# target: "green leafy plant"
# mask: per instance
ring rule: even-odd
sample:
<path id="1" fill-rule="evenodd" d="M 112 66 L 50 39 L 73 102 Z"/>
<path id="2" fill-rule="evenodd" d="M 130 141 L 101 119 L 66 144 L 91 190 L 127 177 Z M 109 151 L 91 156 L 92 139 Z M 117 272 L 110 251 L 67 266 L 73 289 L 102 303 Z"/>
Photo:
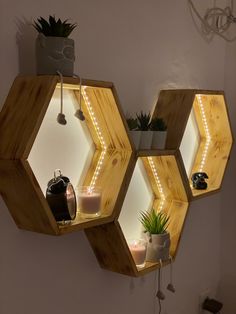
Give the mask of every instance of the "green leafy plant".
<path id="1" fill-rule="evenodd" d="M 141 111 L 140 114 L 136 114 L 138 127 L 138 130 L 143 131 L 148 131 L 150 128 L 150 113 L 143 113 L 143 111 Z"/>
<path id="2" fill-rule="evenodd" d="M 153 131 L 166 131 L 167 127 L 167 126 L 164 120 L 161 118 L 155 117 L 157 118 L 153 118 L 151 121 L 150 125 L 150 129 Z"/>
<path id="3" fill-rule="evenodd" d="M 127 123 L 129 128 L 129 130 L 135 130 L 139 127 L 138 126 L 137 118 L 136 118 L 128 117 L 130 118 L 126 118 Z"/>
<path id="4" fill-rule="evenodd" d="M 166 233 L 168 225 L 169 220 L 170 218 L 165 212 L 161 211 L 157 213 L 156 212 L 153 208 L 150 212 L 141 212 L 140 215 L 140 221 L 142 224 L 145 230 L 145 232 L 149 232 L 151 234 L 161 234 Z"/>
<path id="5" fill-rule="evenodd" d="M 76 23 L 72 24 L 67 22 L 69 21 L 67 20 L 66 20 L 62 22 L 61 19 L 56 20 L 55 16 L 50 15 L 48 21 L 41 17 L 36 20 L 38 21 L 34 21 L 33 26 L 38 32 L 43 34 L 48 37 L 48 36 L 61 37 L 68 37 L 77 25 Z"/>

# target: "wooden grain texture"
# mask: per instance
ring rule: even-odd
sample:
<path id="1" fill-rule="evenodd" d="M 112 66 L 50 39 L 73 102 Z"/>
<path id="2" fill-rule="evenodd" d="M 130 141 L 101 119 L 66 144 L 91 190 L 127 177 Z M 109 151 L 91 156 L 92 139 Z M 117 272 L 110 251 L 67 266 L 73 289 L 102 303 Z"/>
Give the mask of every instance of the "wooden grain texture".
<path id="1" fill-rule="evenodd" d="M 208 147 L 205 164 L 201 169 L 201 164 L 203 153 L 205 146 L 206 140 L 201 140 L 201 141 L 194 163 L 191 174 L 192 174 L 201 170 L 207 173 L 209 179 L 206 180 L 208 184 L 208 190 L 201 190 L 191 189 L 194 196 L 200 195 L 212 191 L 219 189 L 221 185 L 223 178 L 225 170 L 227 164 L 232 143 L 228 142 L 220 142 L 212 141 Z M 191 176 L 190 177 L 190 186 L 192 186 Z"/>
<path id="2" fill-rule="evenodd" d="M 0 114 L 0 159 L 16 159 L 20 158 L 25 159 L 27 158 L 42 121 L 55 88 L 56 82 L 56 78 L 51 76 L 35 77 L 20 77 L 20 76 L 15 79 L 7 97 L 6 101 Z"/>
<path id="3" fill-rule="evenodd" d="M 137 276 L 137 270 L 125 239 L 118 222 L 114 222 L 102 225 L 91 228 L 85 230 L 85 233 L 89 241 L 99 263 L 102 268 L 120 273 L 131 276 Z"/>
<path id="4" fill-rule="evenodd" d="M 194 94 L 193 90 L 162 90 L 159 95 L 157 103 L 155 109 L 153 113 L 153 117 L 157 116 L 164 119 L 167 125 L 166 149 L 176 149 L 180 147 L 181 142 L 187 123 L 189 115 L 191 111 L 194 98 Z"/>
<path id="5" fill-rule="evenodd" d="M 195 158 L 193 167 L 189 179 L 191 188 L 192 186 L 191 177 L 193 173 L 201 171 L 205 172 L 209 175 L 208 184 L 208 188 L 205 190 L 200 190 L 192 189 L 192 193 L 194 197 L 202 195 L 219 189 L 221 185 L 233 142 L 224 95 L 216 95 L 198 94 L 201 96 L 196 96 L 193 106 L 196 119 L 199 128 L 200 138 L 200 144 Z M 200 99 L 201 97 L 203 109 L 201 109 L 199 97 Z M 207 143 L 207 140 L 210 135 L 210 144 Z M 205 125 L 203 124 L 205 119 Z"/>
<path id="6" fill-rule="evenodd" d="M 178 200 L 187 201 L 187 197 L 185 189 L 183 185 L 182 180 L 176 160 L 174 155 L 168 155 L 166 156 L 157 156 L 151 157 L 158 176 L 160 181 L 160 185 L 162 188 L 166 199 L 174 199 Z M 143 162 L 149 178 L 152 187 L 154 192 L 159 199 L 161 197 L 159 189 L 153 172 L 151 168 L 147 157 L 142 157 Z"/>
<path id="7" fill-rule="evenodd" d="M 228 142 L 232 142 L 232 137 L 229 120 L 227 112 L 225 100 L 224 95 L 211 95 L 199 94 L 202 100 L 203 105 L 203 109 L 207 120 L 207 125 L 209 129 L 210 134 L 213 141 Z M 205 135 L 202 112 L 199 105 L 198 97 L 196 96 L 193 104 L 194 112 L 197 122 L 200 134 L 203 138 Z"/>
<path id="8" fill-rule="evenodd" d="M 42 233 L 53 234 L 58 234 L 59 230 L 56 222 L 35 177 L 34 176 L 27 161 L 15 160 L 0 160 L 0 192 L 15 222 L 19 228 Z"/>
<path id="9" fill-rule="evenodd" d="M 119 106 L 116 102 L 111 89 L 107 88 L 87 87 L 86 89 L 86 93 L 89 100 L 93 109 L 99 127 L 105 142 L 108 149 L 122 149 L 131 150 L 130 142 L 122 119 L 120 115 L 120 108 L 118 111 L 118 106 Z M 75 91 L 77 98 L 79 98 L 79 92 Z"/>

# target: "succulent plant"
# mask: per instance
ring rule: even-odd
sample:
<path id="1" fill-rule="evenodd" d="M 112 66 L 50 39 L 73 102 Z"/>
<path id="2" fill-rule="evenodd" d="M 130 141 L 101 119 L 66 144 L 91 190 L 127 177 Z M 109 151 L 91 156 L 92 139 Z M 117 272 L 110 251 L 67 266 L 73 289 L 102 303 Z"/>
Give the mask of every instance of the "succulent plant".
<path id="1" fill-rule="evenodd" d="M 140 114 L 136 114 L 138 127 L 138 130 L 144 131 L 148 131 L 150 128 L 150 113 L 143 113 L 143 111 L 141 111 Z"/>
<path id="2" fill-rule="evenodd" d="M 167 127 L 167 126 L 164 120 L 161 118 L 155 117 L 157 118 L 153 118 L 151 121 L 150 125 L 150 129 L 153 131 L 166 131 Z"/>
<path id="3" fill-rule="evenodd" d="M 77 25 L 76 23 L 72 24 L 67 22 L 69 20 L 61 21 L 61 19 L 56 20 L 55 16 L 50 15 L 48 21 L 41 17 L 36 20 L 38 21 L 34 21 L 33 26 L 38 32 L 43 34 L 48 37 L 48 36 L 61 37 L 68 37 Z"/>
<path id="4" fill-rule="evenodd" d="M 127 123 L 129 128 L 129 130 L 136 130 L 138 127 L 138 123 L 137 118 L 136 118 L 128 117 L 130 118 L 126 118 Z"/>
<path id="5" fill-rule="evenodd" d="M 140 221 L 142 224 L 145 230 L 145 232 L 149 232 L 151 234 L 162 234 L 166 232 L 167 230 L 169 219 L 170 218 L 165 212 L 161 211 L 157 213 L 154 208 L 149 212 L 141 212 L 140 215 Z"/>

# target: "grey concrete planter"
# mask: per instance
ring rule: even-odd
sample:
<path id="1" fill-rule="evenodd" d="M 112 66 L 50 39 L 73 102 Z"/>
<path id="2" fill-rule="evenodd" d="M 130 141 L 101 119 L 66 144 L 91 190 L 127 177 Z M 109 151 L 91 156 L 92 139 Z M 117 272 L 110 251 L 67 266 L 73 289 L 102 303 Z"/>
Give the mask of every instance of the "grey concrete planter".
<path id="1" fill-rule="evenodd" d="M 147 249 L 147 253 L 146 260 L 152 262 L 158 262 L 160 259 L 164 261 L 164 260 L 168 260 L 169 256 L 170 242 L 170 235 L 169 233 L 166 233 L 162 234 L 152 234 L 150 235 L 150 239 L 148 243 Z"/>
<path id="2" fill-rule="evenodd" d="M 46 74 L 51 75 L 55 75 L 57 71 L 61 72 L 65 76 L 73 76 L 74 70 L 74 62 L 75 58 L 74 47 L 74 40 L 69 38 L 59 37 L 47 37 L 42 34 L 39 34 L 36 40 L 36 70 L 37 74 L 42 75 Z"/>

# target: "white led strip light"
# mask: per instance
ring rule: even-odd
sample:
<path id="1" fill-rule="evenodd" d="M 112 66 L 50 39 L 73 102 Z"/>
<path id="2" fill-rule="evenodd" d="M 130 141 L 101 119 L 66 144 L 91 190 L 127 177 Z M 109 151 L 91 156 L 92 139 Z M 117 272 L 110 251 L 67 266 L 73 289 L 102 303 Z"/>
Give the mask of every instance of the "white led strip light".
<path id="1" fill-rule="evenodd" d="M 106 144 L 97 120 L 93 109 L 90 101 L 86 92 L 86 86 L 85 86 L 83 87 L 82 88 L 82 94 L 86 105 L 93 124 L 95 130 L 100 143 L 102 148 L 102 152 L 100 156 L 91 181 L 90 186 L 91 190 L 95 185 L 98 177 L 101 171 L 107 149 L 107 145 Z"/>
<path id="2" fill-rule="evenodd" d="M 202 100 L 202 99 L 201 95 L 196 95 L 200 109 L 201 117 L 202 117 L 203 125 L 206 137 L 206 142 L 203 151 L 200 165 L 199 172 L 202 172 L 205 164 L 206 158 L 208 153 L 209 147 L 211 140 L 210 132 L 209 129 L 205 112 L 204 107 Z"/>
<path id="3" fill-rule="evenodd" d="M 157 185 L 158 191 L 160 195 L 160 199 L 161 199 L 159 207 L 161 211 L 162 210 L 166 199 L 165 196 L 164 191 L 163 193 L 163 188 L 161 183 L 160 178 L 157 171 L 154 163 L 152 157 L 148 157 L 148 161 L 150 166 L 155 180 Z"/>

